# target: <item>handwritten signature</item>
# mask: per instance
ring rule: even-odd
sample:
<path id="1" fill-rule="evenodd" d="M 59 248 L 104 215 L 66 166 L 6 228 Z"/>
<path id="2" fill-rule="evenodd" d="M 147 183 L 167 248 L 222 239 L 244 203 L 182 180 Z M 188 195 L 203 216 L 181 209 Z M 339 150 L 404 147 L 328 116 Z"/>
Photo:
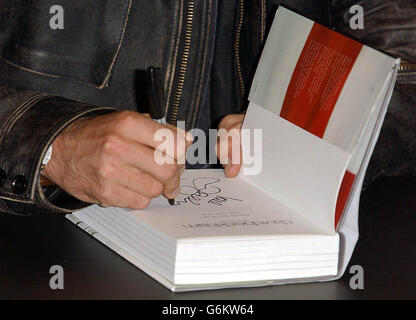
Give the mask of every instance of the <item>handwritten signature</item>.
<path id="1" fill-rule="evenodd" d="M 225 203 L 231 201 L 237 201 L 242 202 L 243 200 L 235 198 L 229 197 L 224 196 L 220 194 L 222 190 L 217 186 L 214 185 L 220 181 L 220 179 L 207 177 L 200 177 L 192 180 L 192 185 L 181 185 L 181 190 L 180 194 L 186 197 L 182 200 L 176 200 L 174 205 L 183 205 L 189 203 L 198 206 L 205 200 L 210 204 L 214 205 L 221 206 Z"/>

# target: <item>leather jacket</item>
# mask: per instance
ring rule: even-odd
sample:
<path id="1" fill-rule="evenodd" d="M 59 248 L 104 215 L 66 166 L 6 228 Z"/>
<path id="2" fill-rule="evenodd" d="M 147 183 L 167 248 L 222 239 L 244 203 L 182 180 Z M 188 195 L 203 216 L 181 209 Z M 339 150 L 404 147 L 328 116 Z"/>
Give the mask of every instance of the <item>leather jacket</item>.
<path id="1" fill-rule="evenodd" d="M 283 3 L 320 22 L 405 59 L 399 78 L 399 89 L 395 92 L 369 173 L 368 182 L 378 175 L 416 173 L 416 119 L 414 83 L 416 76 L 411 63 L 416 61 L 414 46 L 416 35 L 416 4 L 410 0 L 392 1 L 372 0 L 368 1 L 328 0 L 317 1 L 301 0 L 272 1 L 260 0 L 155 0 L 151 1 L 115 0 L 61 0 L 60 4 L 64 10 L 64 29 L 51 29 L 49 22 L 52 16 L 50 9 L 56 2 L 49 0 L 18 0 L 1 3 L 0 9 L 0 211 L 24 215 L 43 211 L 70 212 L 88 205 L 70 196 L 57 187 L 42 188 L 39 181 L 41 161 L 49 145 L 66 126 L 80 117 L 96 115 L 125 109 L 144 111 L 142 80 L 143 71 L 149 66 L 162 67 L 168 123 L 185 120 L 187 130 L 196 127 L 204 130 L 215 127 L 223 116 L 243 111 L 252 76 L 276 6 Z M 349 29 L 349 8 L 357 3 L 365 7 L 365 31 Z"/>

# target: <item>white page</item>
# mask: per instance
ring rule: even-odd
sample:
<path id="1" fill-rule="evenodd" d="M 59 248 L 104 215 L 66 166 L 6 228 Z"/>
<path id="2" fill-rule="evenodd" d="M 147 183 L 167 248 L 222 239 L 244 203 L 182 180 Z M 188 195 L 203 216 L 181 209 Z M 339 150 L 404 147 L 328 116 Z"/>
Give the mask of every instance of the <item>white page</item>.
<path id="1" fill-rule="evenodd" d="M 241 174 L 242 179 L 254 184 L 267 192 L 295 211 L 322 227 L 327 232 L 335 233 L 334 222 L 334 214 L 339 188 L 351 155 L 337 147 L 317 137 L 289 122 L 277 115 L 251 102 L 247 111 L 243 126 L 243 129 L 253 130 L 262 128 L 262 152 L 260 151 L 253 156 L 262 162 L 262 169 L 259 175 L 245 175 L 244 172 L 248 165 L 244 165 Z M 252 146 L 253 139 L 248 140 L 243 134 L 242 143 L 243 159 L 248 159 L 251 151 L 256 149 Z"/>
<path id="2" fill-rule="evenodd" d="M 377 51 L 364 45 L 346 81 L 338 99 L 327 126 L 323 139 L 349 152 L 353 153 L 355 149 L 360 142 L 359 140 L 364 128 L 369 121 L 371 117 L 377 117 L 377 114 L 372 113 L 375 109 L 378 101 L 382 101 L 386 93 L 386 89 L 389 83 L 393 68 L 395 64 L 395 59 L 387 55 Z"/>
<path id="3" fill-rule="evenodd" d="M 176 205 L 170 206 L 164 197 L 155 198 L 148 208 L 139 211 L 129 210 L 130 214 L 136 217 L 150 229 L 178 240 L 192 240 L 197 239 L 201 240 L 228 237 L 240 238 L 253 237 L 264 239 L 282 235 L 326 234 L 324 230 L 315 225 L 311 225 L 307 220 L 258 188 L 239 177 L 232 179 L 226 178 L 222 170 L 211 170 L 186 170 L 181 178 L 181 193 L 176 199 Z"/>
<path id="4" fill-rule="evenodd" d="M 339 270 L 337 278 L 341 277 L 345 271 L 351 257 L 359 234 L 358 219 L 360 199 L 360 195 L 367 168 L 378 139 L 383 123 L 393 92 L 397 77 L 398 71 L 400 64 L 400 59 L 396 59 L 388 87 L 381 100 L 381 107 L 376 106 L 376 110 L 381 109 L 374 116 L 363 134 L 360 149 L 356 151 L 356 157 L 362 160 L 353 162 L 352 165 L 355 166 L 358 173 L 345 209 L 345 212 L 338 226 L 337 232 L 340 234 L 340 259 Z M 360 166 L 358 169 L 358 162 Z"/>
<path id="5" fill-rule="evenodd" d="M 248 99 L 253 102 L 269 110 L 279 114 L 294 70 L 298 61 L 300 55 L 314 23 L 313 21 L 299 15 L 283 7 L 279 7 L 267 38 L 252 84 Z"/>
<path id="6" fill-rule="evenodd" d="M 376 102 L 382 98 L 383 88 L 388 84 L 388 78 L 395 63 L 395 59 L 367 46 L 363 46 L 353 65 L 343 86 L 327 125 L 323 139 L 335 145 L 348 152 L 353 153 L 354 149 L 358 142 L 362 130 L 369 119 Z M 280 114 L 293 74 L 310 33 L 315 22 L 280 6 L 271 28 L 254 77 L 249 96 L 250 101 L 276 114 Z"/>

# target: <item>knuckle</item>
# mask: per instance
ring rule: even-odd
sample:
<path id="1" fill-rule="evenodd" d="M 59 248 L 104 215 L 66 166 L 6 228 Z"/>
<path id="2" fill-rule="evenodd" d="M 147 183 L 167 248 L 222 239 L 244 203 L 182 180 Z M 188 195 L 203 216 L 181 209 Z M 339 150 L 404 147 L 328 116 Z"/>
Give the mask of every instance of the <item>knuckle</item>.
<path id="1" fill-rule="evenodd" d="M 169 164 L 164 166 L 164 176 L 169 180 L 171 180 L 175 175 L 177 171 L 177 165 L 169 165 Z"/>
<path id="2" fill-rule="evenodd" d="M 143 209 L 147 207 L 150 203 L 150 199 L 148 198 L 144 198 L 137 200 L 137 201 L 135 205 L 136 208 L 139 209 Z"/>
<path id="3" fill-rule="evenodd" d="M 103 162 L 98 169 L 97 173 L 98 173 L 99 178 L 102 179 L 106 180 L 109 179 L 114 176 L 115 172 L 115 168 L 111 165 L 108 163 L 103 161 Z"/>
<path id="4" fill-rule="evenodd" d="M 217 128 L 224 128 L 228 130 L 235 127 L 236 128 L 241 128 L 244 118 L 244 114 L 232 114 L 225 116 L 220 122 Z"/>
<path id="5" fill-rule="evenodd" d="M 125 110 L 124 111 L 120 111 L 119 116 L 120 121 L 123 122 L 130 121 L 136 118 L 137 114 L 133 111 Z"/>
<path id="6" fill-rule="evenodd" d="M 106 206 L 111 206 L 112 192 L 111 188 L 105 185 L 103 185 L 99 187 L 97 191 L 97 197 L 101 205 Z"/>
<path id="7" fill-rule="evenodd" d="M 229 125 L 233 120 L 233 115 L 228 115 L 224 117 L 223 117 L 220 122 L 218 126 L 220 128 L 227 128 Z"/>
<path id="8" fill-rule="evenodd" d="M 163 192 L 164 186 L 161 182 L 157 181 L 153 181 L 150 186 L 149 188 L 149 192 L 152 197 L 156 197 L 160 195 Z"/>
<path id="9" fill-rule="evenodd" d="M 169 191 L 172 192 L 176 190 L 179 186 L 180 185 L 180 181 L 179 179 L 175 179 L 171 185 L 169 187 Z"/>
<path id="10" fill-rule="evenodd" d="M 103 148 L 103 152 L 106 154 L 112 154 L 121 152 L 125 150 L 126 146 L 122 138 L 115 134 L 108 134 L 104 139 Z"/>
<path id="11" fill-rule="evenodd" d="M 138 118 L 138 114 L 136 112 L 132 111 L 121 111 L 119 114 L 118 121 L 116 125 L 116 129 L 123 129 L 127 127 L 129 127 L 135 124 Z"/>

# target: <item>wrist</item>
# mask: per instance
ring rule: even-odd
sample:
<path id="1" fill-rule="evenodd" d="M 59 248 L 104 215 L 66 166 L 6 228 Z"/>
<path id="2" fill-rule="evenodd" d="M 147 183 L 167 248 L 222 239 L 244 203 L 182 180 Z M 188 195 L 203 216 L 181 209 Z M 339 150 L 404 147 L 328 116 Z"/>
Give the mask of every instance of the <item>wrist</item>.
<path id="1" fill-rule="evenodd" d="M 81 118 L 72 123 L 59 134 L 48 149 L 46 153 L 42 162 L 41 177 L 41 186 L 48 186 L 55 185 L 58 179 L 60 168 L 62 166 L 62 162 L 60 159 L 65 162 L 65 150 L 69 148 L 73 144 L 72 141 L 76 141 L 76 139 L 71 139 L 72 133 L 78 129 L 87 119 L 85 118 Z"/>
<path id="2" fill-rule="evenodd" d="M 44 171 L 48 164 L 52 156 L 53 150 L 53 145 L 51 144 L 48 148 L 42 161 L 41 168 L 41 170 L 40 183 L 42 187 L 48 187 L 54 185 L 54 183 L 44 176 Z"/>

